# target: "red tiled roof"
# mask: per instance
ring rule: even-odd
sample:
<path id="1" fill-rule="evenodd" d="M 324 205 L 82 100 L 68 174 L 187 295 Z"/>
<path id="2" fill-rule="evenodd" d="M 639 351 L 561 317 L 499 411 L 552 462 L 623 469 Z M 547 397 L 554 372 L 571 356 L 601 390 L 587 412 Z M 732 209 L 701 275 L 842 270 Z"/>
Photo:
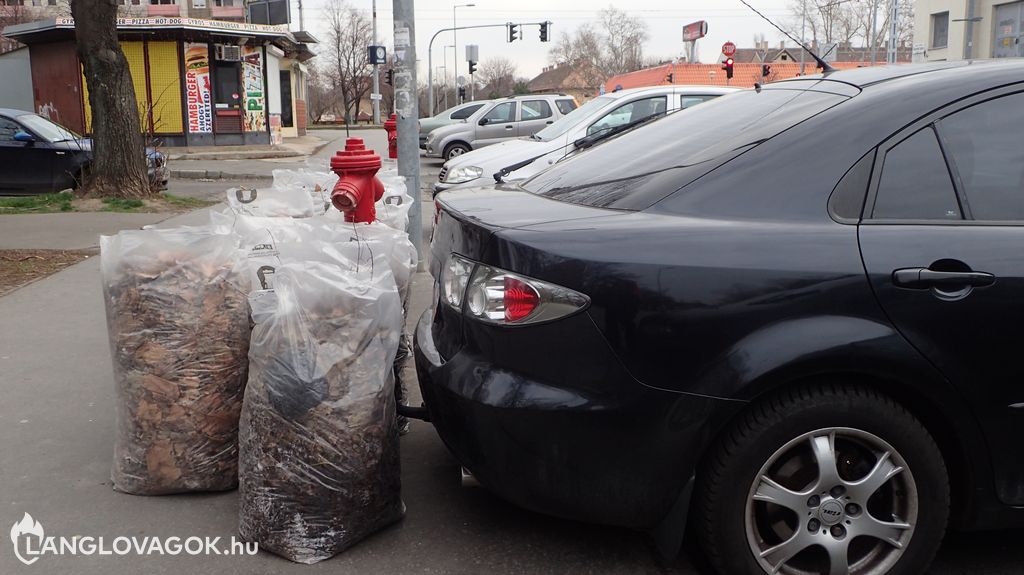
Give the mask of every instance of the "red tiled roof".
<path id="1" fill-rule="evenodd" d="M 611 92 L 618 86 L 624 89 L 668 84 L 667 77 L 669 73 L 673 74 L 673 84 L 690 85 L 713 85 L 749 88 L 762 80 L 762 65 L 758 63 L 734 63 L 734 77 L 728 82 L 721 64 L 668 64 L 611 77 L 605 83 L 605 90 Z M 768 82 L 800 76 L 800 62 L 789 63 L 772 62 Z M 836 69 L 850 69 L 869 65 L 862 62 L 834 62 L 830 65 Z M 813 61 L 806 64 L 805 75 L 818 73 Z"/>

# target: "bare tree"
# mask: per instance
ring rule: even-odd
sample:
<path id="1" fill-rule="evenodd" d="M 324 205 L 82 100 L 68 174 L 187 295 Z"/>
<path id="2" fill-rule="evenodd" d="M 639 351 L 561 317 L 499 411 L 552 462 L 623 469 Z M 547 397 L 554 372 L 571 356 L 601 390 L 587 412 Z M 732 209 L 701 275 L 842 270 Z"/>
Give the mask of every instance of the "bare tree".
<path id="1" fill-rule="evenodd" d="M 872 14 L 877 16 L 875 43 L 880 49 L 889 40 L 890 0 L 847 0 L 839 4 L 833 0 L 792 0 L 789 5 L 791 14 L 789 27 L 798 38 L 801 28 L 806 24 L 807 38 L 812 45 L 835 42 L 852 45 L 858 43 L 863 47 L 871 46 Z M 911 41 L 913 33 L 913 3 L 905 1 L 900 3 L 897 24 L 897 45 L 903 45 Z"/>
<path id="2" fill-rule="evenodd" d="M 75 32 L 78 58 L 81 62 L 89 93 L 89 102 L 92 114 L 93 159 L 89 173 L 83 182 L 86 194 L 97 196 L 138 198 L 155 194 L 148 180 L 139 112 L 128 63 L 118 41 L 116 25 L 117 0 L 73 0 L 71 8 L 75 21 Z"/>
<path id="3" fill-rule="evenodd" d="M 580 26 L 571 34 L 563 32 L 549 53 L 549 59 L 552 63 L 571 66 L 587 85 L 595 86 L 603 82 L 608 76 L 641 69 L 644 65 L 643 48 L 648 38 L 648 25 L 641 19 L 610 6 L 600 11 L 597 25 L 587 23 Z"/>
<path id="4" fill-rule="evenodd" d="M 638 17 L 631 16 L 619 9 L 610 6 L 599 13 L 599 20 L 603 29 L 605 40 L 605 48 L 602 60 L 603 71 L 609 76 L 637 70 L 643 68 L 643 47 L 648 37 L 648 27 L 645 21 Z"/>
<path id="5" fill-rule="evenodd" d="M 27 9 L 23 4 L 9 4 L 5 2 L 0 2 L 0 32 L 7 26 L 11 26 L 31 21 L 32 18 Z M 10 38 L 0 36 L 0 54 L 11 51 L 20 47 L 20 43 Z"/>
<path id="6" fill-rule="evenodd" d="M 315 65 L 310 67 L 307 75 L 306 84 L 307 95 L 306 100 L 309 117 L 314 123 L 320 121 L 323 115 L 336 108 L 338 101 L 337 94 L 330 88 L 328 77 Z"/>
<path id="7" fill-rule="evenodd" d="M 325 17 L 327 29 L 324 72 L 333 91 L 340 96 L 346 123 L 351 123 L 358 117 L 359 104 L 372 85 L 372 67 L 369 63 L 367 48 L 372 42 L 372 25 L 360 12 L 343 0 L 328 0 L 325 10 Z"/>
<path id="8" fill-rule="evenodd" d="M 477 80 L 484 84 L 484 91 L 491 97 L 495 98 L 512 93 L 515 85 L 515 75 L 518 67 L 511 59 L 501 56 L 496 56 L 481 61 L 479 69 L 475 75 Z"/>

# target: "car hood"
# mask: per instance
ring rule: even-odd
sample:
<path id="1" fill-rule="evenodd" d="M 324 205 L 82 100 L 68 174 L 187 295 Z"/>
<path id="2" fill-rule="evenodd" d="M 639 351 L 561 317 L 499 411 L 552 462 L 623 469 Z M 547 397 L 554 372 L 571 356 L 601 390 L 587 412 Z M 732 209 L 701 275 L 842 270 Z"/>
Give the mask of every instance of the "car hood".
<path id="1" fill-rule="evenodd" d="M 438 118 L 426 118 L 419 121 L 419 130 L 423 133 L 428 133 L 438 128 L 454 124 L 455 123 L 464 123 L 464 120 L 457 120 Z"/>
<path id="2" fill-rule="evenodd" d="M 507 166 L 556 149 L 559 145 L 556 141 L 546 142 L 528 139 L 513 139 L 465 153 L 447 162 L 447 166 L 449 170 L 459 167 L 474 166 L 483 168 L 486 174 L 491 167 L 495 171 Z"/>
<path id="3" fill-rule="evenodd" d="M 430 139 L 438 140 L 453 134 L 465 131 L 468 129 L 465 121 L 458 121 L 458 122 L 441 126 L 430 131 Z"/>

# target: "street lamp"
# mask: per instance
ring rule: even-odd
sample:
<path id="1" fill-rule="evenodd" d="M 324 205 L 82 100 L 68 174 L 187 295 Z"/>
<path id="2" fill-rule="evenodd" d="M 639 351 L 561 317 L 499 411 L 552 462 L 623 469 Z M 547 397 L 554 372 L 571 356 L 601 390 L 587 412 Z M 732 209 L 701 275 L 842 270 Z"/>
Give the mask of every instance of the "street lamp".
<path id="1" fill-rule="evenodd" d="M 468 3 L 466 4 L 459 4 L 453 5 L 453 42 L 456 47 L 455 54 L 454 73 L 456 84 L 458 77 L 458 61 L 457 36 L 456 9 L 460 7 L 474 7 L 475 3 Z"/>

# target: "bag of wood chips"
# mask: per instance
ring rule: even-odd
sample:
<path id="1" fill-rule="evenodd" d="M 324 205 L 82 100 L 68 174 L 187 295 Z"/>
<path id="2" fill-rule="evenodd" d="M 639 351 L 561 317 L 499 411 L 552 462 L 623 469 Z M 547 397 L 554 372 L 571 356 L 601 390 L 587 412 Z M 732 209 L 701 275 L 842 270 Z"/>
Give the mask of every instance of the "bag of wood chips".
<path id="1" fill-rule="evenodd" d="M 234 236 L 215 233 L 212 228 L 175 228 L 125 231 L 101 238 L 102 278 L 117 395 L 117 422 L 112 479 L 115 488 L 129 493 L 150 495 L 180 492 L 231 489 L 237 485 L 237 429 L 248 365 L 249 323 L 246 296 L 249 290 Z"/>
<path id="2" fill-rule="evenodd" d="M 382 253 L 374 258 L 364 244 L 308 242 L 280 248 L 275 258 L 250 258 L 250 266 L 272 266 L 273 289 L 254 290 L 249 299 L 254 324 L 249 352 L 250 368 L 240 426 L 240 536 L 292 561 L 310 564 L 329 558 L 403 516 L 405 510 L 400 495 L 400 467 L 393 384 L 391 373 L 402 325 L 402 308 L 393 276 Z"/>

